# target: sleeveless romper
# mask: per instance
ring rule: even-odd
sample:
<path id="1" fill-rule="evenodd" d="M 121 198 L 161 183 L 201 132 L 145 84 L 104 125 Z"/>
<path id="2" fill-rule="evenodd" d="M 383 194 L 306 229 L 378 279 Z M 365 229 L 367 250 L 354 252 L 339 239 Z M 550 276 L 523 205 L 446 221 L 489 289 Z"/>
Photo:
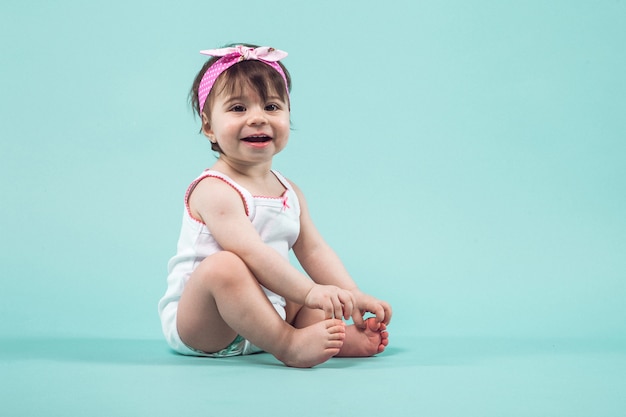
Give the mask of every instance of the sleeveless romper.
<path id="1" fill-rule="evenodd" d="M 261 350 L 239 336 L 228 348 L 216 353 L 205 353 L 186 346 L 179 337 L 176 326 L 176 317 L 179 299 L 191 274 L 202 260 L 208 256 L 222 250 L 204 223 L 191 216 L 188 200 L 191 193 L 200 181 L 209 177 L 217 178 L 229 184 L 241 197 L 248 217 L 264 242 L 279 252 L 285 259 L 289 259 L 289 252 L 298 238 L 300 226 L 300 209 L 297 196 L 290 183 L 277 171 L 271 170 L 285 188 L 284 194 L 279 198 L 271 197 L 255 196 L 224 174 L 211 170 L 207 170 L 190 184 L 185 196 L 185 207 L 176 255 L 168 262 L 167 290 L 158 303 L 158 309 L 164 335 L 170 347 L 177 352 L 186 355 L 217 356 L 231 356 L 257 352 Z M 286 316 L 285 309 L 286 303 L 283 297 L 263 287 L 266 295 L 278 313 L 284 320 Z"/>

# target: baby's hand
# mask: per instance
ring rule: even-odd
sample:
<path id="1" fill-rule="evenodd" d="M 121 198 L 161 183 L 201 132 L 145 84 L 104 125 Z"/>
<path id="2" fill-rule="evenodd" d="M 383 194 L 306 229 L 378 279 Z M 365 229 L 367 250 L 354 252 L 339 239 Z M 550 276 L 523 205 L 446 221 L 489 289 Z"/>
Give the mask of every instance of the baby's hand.
<path id="1" fill-rule="evenodd" d="M 353 290 L 351 292 L 355 301 L 355 309 L 352 315 L 352 319 L 357 327 L 364 328 L 366 325 L 363 319 L 364 314 L 371 313 L 375 315 L 376 322 L 388 325 L 391 319 L 392 313 L 391 307 L 387 302 L 379 300 L 358 290 Z"/>
<path id="2" fill-rule="evenodd" d="M 323 310 L 327 318 L 341 318 L 348 319 L 351 317 L 353 310 L 356 306 L 352 293 L 348 291 L 332 285 L 320 285 L 316 284 L 309 292 L 305 299 L 305 306 L 310 308 Z"/>

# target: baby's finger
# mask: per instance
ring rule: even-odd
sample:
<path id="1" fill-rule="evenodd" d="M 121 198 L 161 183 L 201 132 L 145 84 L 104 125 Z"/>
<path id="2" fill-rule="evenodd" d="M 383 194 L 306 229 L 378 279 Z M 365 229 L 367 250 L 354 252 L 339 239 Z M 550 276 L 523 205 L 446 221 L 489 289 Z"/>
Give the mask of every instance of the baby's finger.
<path id="1" fill-rule="evenodd" d="M 384 302 L 382 302 L 382 306 L 384 311 L 384 318 L 382 322 L 387 325 L 388 323 L 389 325 L 392 315 L 392 311 L 391 307 L 388 303 Z"/>
<path id="2" fill-rule="evenodd" d="M 363 329 L 364 329 L 365 325 L 361 311 L 357 308 L 355 307 L 352 312 L 352 319 L 356 327 Z"/>
<path id="3" fill-rule="evenodd" d="M 333 297 L 334 309 L 334 318 L 339 319 L 343 316 L 343 309 L 341 301 L 338 297 Z"/>
<path id="4" fill-rule="evenodd" d="M 334 306 L 332 302 L 332 300 L 326 300 L 322 306 L 321 308 L 324 312 L 326 320 L 327 319 L 332 319 L 334 314 Z"/>
<path id="5" fill-rule="evenodd" d="M 343 300 L 341 300 L 343 305 L 343 318 L 346 320 L 350 319 L 352 315 L 354 308 L 355 304 L 353 298 L 349 292 L 347 295 L 345 295 Z"/>
<path id="6" fill-rule="evenodd" d="M 385 318 L 385 311 L 381 304 L 376 304 L 372 312 L 375 316 L 375 320 L 379 323 L 384 322 Z"/>

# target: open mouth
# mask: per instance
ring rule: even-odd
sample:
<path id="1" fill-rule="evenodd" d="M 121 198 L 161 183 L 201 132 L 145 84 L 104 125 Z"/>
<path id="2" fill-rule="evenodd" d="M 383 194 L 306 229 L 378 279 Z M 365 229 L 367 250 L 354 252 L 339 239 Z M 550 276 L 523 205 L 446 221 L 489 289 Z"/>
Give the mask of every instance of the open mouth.
<path id="1" fill-rule="evenodd" d="M 250 136 L 240 139 L 243 141 L 255 143 L 261 143 L 271 141 L 272 138 L 266 135 L 252 135 L 254 136 Z"/>

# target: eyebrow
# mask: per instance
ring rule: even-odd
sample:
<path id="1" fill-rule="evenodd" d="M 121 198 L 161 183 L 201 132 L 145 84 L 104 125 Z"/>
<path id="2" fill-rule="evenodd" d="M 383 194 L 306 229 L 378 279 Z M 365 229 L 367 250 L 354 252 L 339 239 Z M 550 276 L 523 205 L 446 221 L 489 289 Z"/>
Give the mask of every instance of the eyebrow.
<path id="1" fill-rule="evenodd" d="M 250 99 L 248 96 L 240 94 L 241 95 L 237 95 L 229 97 L 228 99 L 224 101 L 224 104 L 227 105 L 234 103 L 232 102 L 245 101 L 246 99 Z M 266 97 L 266 100 L 270 101 L 275 100 L 285 102 L 284 98 L 277 94 L 271 94 Z"/>

